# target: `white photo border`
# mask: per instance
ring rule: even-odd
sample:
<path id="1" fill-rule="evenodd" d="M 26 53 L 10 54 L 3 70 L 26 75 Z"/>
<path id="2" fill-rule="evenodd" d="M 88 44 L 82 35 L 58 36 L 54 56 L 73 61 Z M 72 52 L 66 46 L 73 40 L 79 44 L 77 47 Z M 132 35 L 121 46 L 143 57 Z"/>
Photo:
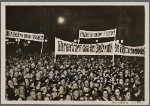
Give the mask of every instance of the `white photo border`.
<path id="1" fill-rule="evenodd" d="M 1 2 L 1 104 L 70 104 L 79 105 L 83 104 L 90 105 L 149 105 L 149 2 Z M 5 100 L 5 58 L 6 48 L 5 41 L 6 15 L 6 6 L 144 6 L 145 10 L 145 51 L 145 73 L 145 101 L 118 101 L 114 102 L 110 101 L 43 101 L 45 102 L 41 101 L 9 101 Z"/>

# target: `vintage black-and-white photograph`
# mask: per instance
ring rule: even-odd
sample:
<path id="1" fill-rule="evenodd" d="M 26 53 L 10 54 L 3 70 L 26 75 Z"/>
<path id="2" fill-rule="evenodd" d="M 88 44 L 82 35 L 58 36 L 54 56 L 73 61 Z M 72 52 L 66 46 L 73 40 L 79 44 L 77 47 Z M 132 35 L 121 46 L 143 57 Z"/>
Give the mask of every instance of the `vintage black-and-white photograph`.
<path id="1" fill-rule="evenodd" d="M 104 5 L 100 5 L 101 3 L 93 5 L 76 5 L 72 3 L 72 5 L 50 5 L 40 5 L 40 3 L 36 5 L 22 5 L 13 5 L 10 4 L 6 5 L 4 11 L 2 10 L 5 15 L 4 18 L 2 14 L 2 20 L 4 19 L 2 26 L 3 37 L 1 40 L 5 43 L 3 49 L 2 66 L 4 70 L 1 70 L 2 83 L 4 88 L 2 99 L 6 102 L 16 102 L 20 103 L 24 101 L 36 101 L 45 103 L 49 101 L 65 101 L 64 103 L 68 101 L 77 101 L 86 103 L 90 101 L 99 103 L 103 102 L 118 103 L 125 100 L 126 105 L 132 101 L 132 105 L 136 100 L 137 103 L 144 103 L 144 101 L 149 101 L 146 96 L 149 89 L 149 82 L 146 84 L 146 78 L 149 78 L 148 66 L 146 66 L 146 62 L 149 62 L 148 51 L 149 53 L 148 42 L 149 36 L 146 29 L 146 19 L 147 13 L 145 4 L 129 5 Z"/>

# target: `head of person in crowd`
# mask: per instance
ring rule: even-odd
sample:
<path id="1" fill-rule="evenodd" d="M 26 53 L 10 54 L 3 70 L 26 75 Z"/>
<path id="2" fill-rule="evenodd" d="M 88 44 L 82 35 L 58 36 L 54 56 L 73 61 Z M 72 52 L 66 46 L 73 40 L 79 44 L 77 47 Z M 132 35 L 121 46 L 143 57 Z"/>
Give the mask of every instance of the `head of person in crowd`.
<path id="1" fill-rule="evenodd" d="M 60 95 L 64 95 L 66 92 L 66 90 L 64 86 L 60 85 L 58 88 L 58 92 L 60 92 L 58 94 Z"/>
<path id="2" fill-rule="evenodd" d="M 66 80 L 63 76 L 61 79 L 60 77 L 60 81 L 59 79 L 61 85 L 64 86 L 66 86 Z"/>
<path id="3" fill-rule="evenodd" d="M 8 80 L 7 82 L 9 87 L 14 88 L 14 84 L 12 80 Z"/>
<path id="4" fill-rule="evenodd" d="M 108 101 L 109 99 L 109 97 L 108 90 L 104 89 L 102 92 L 102 101 Z"/>
<path id="5" fill-rule="evenodd" d="M 72 100 L 72 96 L 70 94 L 66 94 L 65 99 L 67 101 L 71 101 Z"/>
<path id="6" fill-rule="evenodd" d="M 117 87 L 114 91 L 115 96 L 117 101 L 122 101 L 121 90 Z"/>
<path id="7" fill-rule="evenodd" d="M 43 68 L 45 69 L 41 72 L 43 72 L 42 77 L 44 77 L 44 79 L 47 75 L 47 69 Z"/>
<path id="8" fill-rule="evenodd" d="M 45 96 L 44 99 L 44 101 L 50 101 L 50 98 L 47 96 Z"/>
<path id="9" fill-rule="evenodd" d="M 108 91 L 109 95 L 112 95 L 112 88 L 111 84 L 107 83 L 109 84 L 106 84 L 104 88 Z"/>
<path id="10" fill-rule="evenodd" d="M 79 96 L 82 97 L 83 97 L 84 94 L 82 89 L 79 89 Z"/>
<path id="11" fill-rule="evenodd" d="M 42 95 L 41 91 L 38 91 L 36 94 L 37 101 L 38 99 L 39 101 L 42 100 Z"/>
<path id="12" fill-rule="evenodd" d="M 78 89 L 78 85 L 75 81 L 72 85 L 72 90 L 77 89 Z"/>
<path id="13" fill-rule="evenodd" d="M 99 79 L 101 80 L 99 81 L 103 83 L 104 79 L 102 75 Z"/>
<path id="14" fill-rule="evenodd" d="M 28 96 L 26 100 L 29 101 L 33 101 L 35 99 L 31 96 Z"/>
<path id="15" fill-rule="evenodd" d="M 90 84 L 89 80 L 85 80 L 84 83 L 84 87 L 89 88 Z"/>
<path id="16" fill-rule="evenodd" d="M 134 85 L 135 80 L 133 79 L 135 78 L 131 77 L 130 80 L 131 85 Z"/>
<path id="17" fill-rule="evenodd" d="M 17 71 L 15 71 L 13 76 L 16 77 L 20 76 L 19 75 L 19 72 Z"/>
<path id="18" fill-rule="evenodd" d="M 45 84 L 48 85 L 49 85 L 49 79 L 47 78 L 45 78 Z"/>
<path id="19" fill-rule="evenodd" d="M 90 78 L 93 79 L 94 77 L 94 75 L 92 71 L 90 73 Z"/>
<path id="20" fill-rule="evenodd" d="M 86 99 L 82 96 L 81 95 L 79 100 L 81 101 L 84 101 Z"/>
<path id="21" fill-rule="evenodd" d="M 131 101 L 131 94 L 129 90 L 123 92 L 124 100 L 125 101 Z"/>
<path id="22" fill-rule="evenodd" d="M 21 84 L 18 88 L 20 96 L 21 95 L 25 95 L 25 87 L 22 85 Z"/>
<path id="23" fill-rule="evenodd" d="M 119 84 L 123 85 L 123 78 L 120 78 L 119 80 Z"/>
<path id="24" fill-rule="evenodd" d="M 100 80 L 96 79 L 94 82 L 94 88 L 99 88 L 100 86 L 99 82 L 100 84 Z"/>
<path id="25" fill-rule="evenodd" d="M 14 75 L 14 70 L 12 69 L 10 69 L 9 72 L 10 77 L 12 78 Z"/>
<path id="26" fill-rule="evenodd" d="M 129 69 L 125 69 L 125 74 L 124 72 L 125 76 L 125 77 L 130 76 L 130 72 Z"/>
<path id="27" fill-rule="evenodd" d="M 19 95 L 19 91 L 16 87 L 14 90 L 15 94 L 15 96 L 18 96 Z"/>
<path id="28" fill-rule="evenodd" d="M 134 79 L 138 81 L 139 79 L 140 81 L 140 78 L 138 74 L 136 73 L 134 77 Z"/>
<path id="29" fill-rule="evenodd" d="M 115 95 L 111 95 L 110 98 L 111 101 L 116 101 Z"/>
<path id="30" fill-rule="evenodd" d="M 25 87 L 22 85 L 18 87 L 19 92 L 19 96 L 23 98 L 24 100 L 26 97 Z"/>
<path id="31" fill-rule="evenodd" d="M 12 80 L 14 84 L 14 85 L 18 85 L 18 82 L 16 77 L 13 77 Z"/>
<path id="32" fill-rule="evenodd" d="M 25 81 L 25 85 L 28 86 L 29 86 L 30 83 L 28 78 L 26 78 Z"/>
<path id="33" fill-rule="evenodd" d="M 35 82 L 34 81 L 30 81 L 30 86 L 31 88 L 35 88 Z"/>
<path id="34" fill-rule="evenodd" d="M 137 87 L 136 85 L 133 89 L 133 92 L 132 92 L 134 96 L 135 100 L 137 97 L 139 99 L 141 95 L 142 89 L 139 85 Z"/>
<path id="35" fill-rule="evenodd" d="M 45 94 L 47 93 L 48 89 L 46 85 L 44 83 L 43 86 L 41 88 L 42 94 L 46 95 Z"/>
<path id="36" fill-rule="evenodd" d="M 40 71 L 36 73 L 36 80 L 40 80 L 42 77 L 41 72 Z"/>
<path id="37" fill-rule="evenodd" d="M 119 76 L 122 78 L 123 78 L 123 70 L 119 72 Z"/>
<path id="38" fill-rule="evenodd" d="M 29 67 L 26 67 L 25 70 L 26 73 L 29 73 L 30 70 Z"/>
<path id="39" fill-rule="evenodd" d="M 52 100 L 54 100 L 58 98 L 58 92 L 57 91 L 53 91 L 51 94 L 52 98 Z"/>
<path id="40" fill-rule="evenodd" d="M 34 101 L 36 98 L 36 94 L 34 90 L 31 90 L 30 93 L 30 95 L 33 99 Z"/>
<path id="41" fill-rule="evenodd" d="M 53 79 L 54 75 L 54 72 L 52 71 L 49 72 L 49 77 L 47 78 L 52 79 Z"/>
<path id="42" fill-rule="evenodd" d="M 73 100 L 79 100 L 79 90 L 78 89 L 74 89 L 73 92 Z"/>

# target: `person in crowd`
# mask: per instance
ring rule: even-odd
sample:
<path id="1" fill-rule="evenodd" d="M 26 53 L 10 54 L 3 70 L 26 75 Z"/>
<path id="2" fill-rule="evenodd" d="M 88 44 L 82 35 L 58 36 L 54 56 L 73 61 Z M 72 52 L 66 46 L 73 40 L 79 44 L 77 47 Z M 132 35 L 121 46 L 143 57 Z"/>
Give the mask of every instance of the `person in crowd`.
<path id="1" fill-rule="evenodd" d="M 118 88 L 116 88 L 114 92 L 115 92 L 115 96 L 117 101 L 122 101 L 121 90 Z"/>
<path id="2" fill-rule="evenodd" d="M 111 95 L 110 98 L 111 101 L 116 101 L 115 95 Z"/>
<path id="3" fill-rule="evenodd" d="M 65 94 L 66 96 L 66 90 L 64 86 L 60 85 L 58 88 L 58 97 L 61 99 L 65 98 L 64 97 Z"/>
<path id="4" fill-rule="evenodd" d="M 50 98 L 47 96 L 45 96 L 44 99 L 44 101 L 50 101 Z"/>
<path id="5" fill-rule="evenodd" d="M 78 89 L 74 89 L 73 92 L 73 100 L 77 100 L 75 101 L 79 100 L 79 90 Z"/>
<path id="6" fill-rule="evenodd" d="M 24 100 L 25 100 L 27 95 L 26 95 L 25 91 L 25 87 L 22 85 L 21 84 L 18 88 L 19 92 L 19 97 L 23 99 Z"/>
<path id="7" fill-rule="evenodd" d="M 123 96 L 124 96 L 123 100 L 126 101 L 131 101 L 131 94 L 129 90 L 125 91 L 124 90 Z"/>
<path id="8" fill-rule="evenodd" d="M 108 90 L 104 89 L 102 93 L 102 97 L 101 100 L 104 101 L 109 101 L 109 97 Z"/>
<path id="9" fill-rule="evenodd" d="M 7 85 L 6 93 L 7 93 L 9 101 L 10 100 L 14 100 L 15 98 L 14 99 L 15 95 L 13 81 L 12 80 L 8 80 Z"/>
<path id="10" fill-rule="evenodd" d="M 41 91 L 38 91 L 36 94 L 36 99 L 39 101 L 43 100 L 42 99 L 42 95 Z"/>
<path id="11" fill-rule="evenodd" d="M 29 101 L 33 101 L 34 100 L 32 96 L 28 96 L 26 100 Z"/>
<path id="12" fill-rule="evenodd" d="M 65 99 L 63 100 L 67 101 L 71 101 L 72 100 L 72 96 L 70 94 L 66 94 L 65 97 Z"/>
<path id="13" fill-rule="evenodd" d="M 34 90 L 33 90 L 31 91 L 30 92 L 29 97 L 32 97 L 33 100 L 37 99 L 36 98 L 36 94 Z"/>

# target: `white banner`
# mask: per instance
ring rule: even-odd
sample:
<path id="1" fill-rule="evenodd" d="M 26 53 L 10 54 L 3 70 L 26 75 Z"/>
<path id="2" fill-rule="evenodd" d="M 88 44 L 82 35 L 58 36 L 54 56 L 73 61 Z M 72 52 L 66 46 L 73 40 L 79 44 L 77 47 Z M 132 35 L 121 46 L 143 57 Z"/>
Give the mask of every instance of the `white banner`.
<path id="1" fill-rule="evenodd" d="M 145 47 L 143 46 L 131 47 L 133 46 L 125 46 L 120 44 L 116 42 L 115 43 L 115 47 L 113 46 L 114 42 L 114 41 L 104 43 L 90 44 L 79 44 L 72 42 L 65 41 L 57 38 L 55 38 L 55 55 L 118 55 L 131 56 L 135 56 L 144 57 L 145 55 Z"/>
<path id="2" fill-rule="evenodd" d="M 102 43 L 94 44 L 79 44 L 72 42 L 64 41 L 57 38 L 55 38 L 55 52 L 57 56 L 58 54 L 61 55 L 113 55 L 113 41 L 111 42 Z"/>
<path id="3" fill-rule="evenodd" d="M 116 36 L 116 29 L 111 29 L 113 30 L 99 31 L 91 31 L 79 30 L 79 38 L 88 38 L 86 39 L 95 38 L 101 38 L 114 37 Z"/>
<path id="4" fill-rule="evenodd" d="M 44 40 L 44 34 L 39 34 L 29 33 L 16 31 L 6 30 L 6 37 L 9 38 L 23 39 L 27 40 L 31 40 L 41 42 L 45 41 Z"/>
<path id="5" fill-rule="evenodd" d="M 145 55 L 145 47 L 143 46 L 131 47 L 133 46 L 125 46 L 120 44 L 116 42 L 115 45 L 115 55 L 120 55 L 131 56 L 135 56 L 144 57 Z"/>

